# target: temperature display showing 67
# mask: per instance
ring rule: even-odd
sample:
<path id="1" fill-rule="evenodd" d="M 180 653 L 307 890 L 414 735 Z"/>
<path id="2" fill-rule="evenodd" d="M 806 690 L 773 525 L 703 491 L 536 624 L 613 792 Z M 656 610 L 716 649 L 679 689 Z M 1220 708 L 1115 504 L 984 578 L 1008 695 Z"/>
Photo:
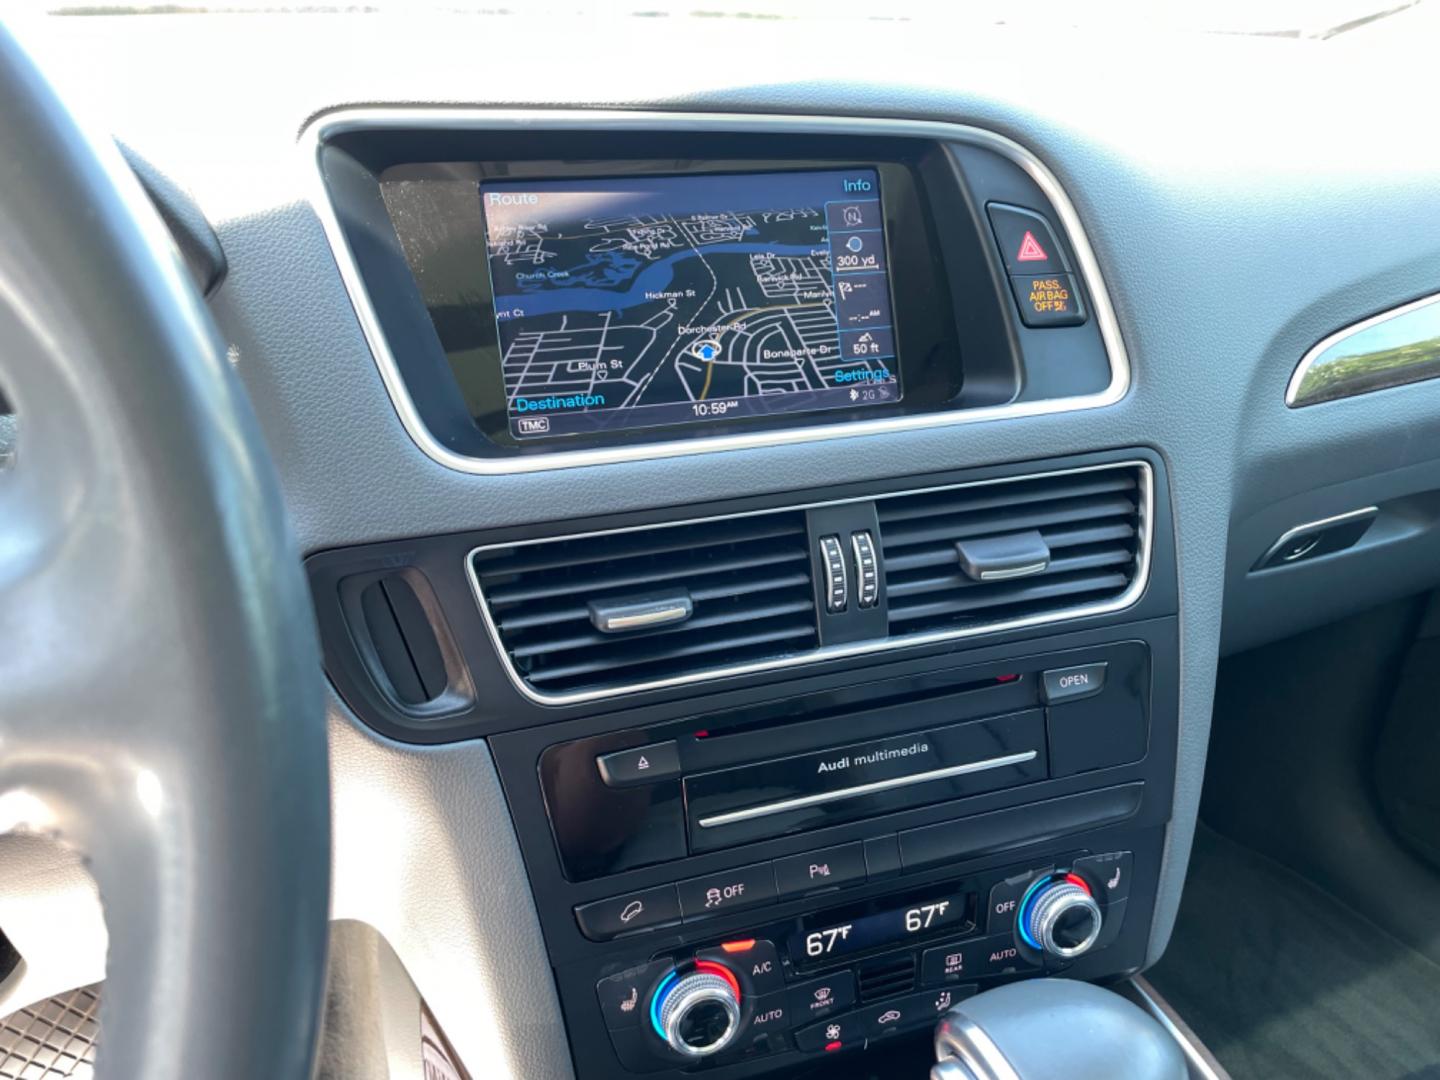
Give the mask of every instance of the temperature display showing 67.
<path id="1" fill-rule="evenodd" d="M 941 928 L 962 926 L 968 919 L 964 894 L 928 898 L 876 914 L 868 914 L 847 920 L 831 920 L 792 936 L 789 945 L 792 957 L 802 962 L 814 963 L 903 941 L 911 936 L 925 934 Z"/>

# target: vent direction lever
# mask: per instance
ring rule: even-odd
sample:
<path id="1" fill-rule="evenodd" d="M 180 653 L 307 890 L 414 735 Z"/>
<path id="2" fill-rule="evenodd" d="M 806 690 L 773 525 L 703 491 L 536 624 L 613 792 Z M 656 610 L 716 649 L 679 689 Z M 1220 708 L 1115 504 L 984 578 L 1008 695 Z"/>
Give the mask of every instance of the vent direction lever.
<path id="1" fill-rule="evenodd" d="M 960 540 L 955 543 L 962 569 L 967 576 L 977 582 L 1004 581 L 1042 573 L 1049 567 L 1051 555 L 1049 547 L 1038 529 L 1021 532 Z"/>
<path id="2" fill-rule="evenodd" d="M 650 595 L 589 602 L 588 608 L 592 625 L 603 633 L 618 633 L 669 626 L 689 620 L 694 610 L 693 600 L 686 589 L 679 589 L 660 595 Z"/>

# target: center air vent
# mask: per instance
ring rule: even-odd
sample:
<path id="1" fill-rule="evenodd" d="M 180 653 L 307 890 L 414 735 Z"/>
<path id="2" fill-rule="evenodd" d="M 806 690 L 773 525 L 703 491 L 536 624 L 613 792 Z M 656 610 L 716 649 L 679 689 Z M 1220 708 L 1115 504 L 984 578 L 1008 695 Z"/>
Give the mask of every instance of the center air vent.
<path id="1" fill-rule="evenodd" d="M 805 513 L 795 510 L 480 549 L 472 554 L 476 583 L 496 634 L 516 673 L 539 696 L 560 698 L 589 696 L 704 674 L 813 650 L 818 644 Z"/>
<path id="2" fill-rule="evenodd" d="M 1119 611 L 1137 600 L 1145 584 L 1154 495 L 1150 465 L 1131 462 L 808 505 L 753 514 L 479 547 L 470 556 L 477 595 L 514 681 L 533 700 L 558 705 L 944 640 Z"/>
<path id="3" fill-rule="evenodd" d="M 1128 592 L 1141 570 L 1142 505 L 1146 478 L 1140 466 L 1128 465 L 882 498 L 877 503 L 890 631 L 895 636 L 949 631 L 962 632 L 978 626 L 1048 615 L 1078 617 L 1088 605 L 1112 605 Z M 1013 571 L 1000 570 L 990 575 L 975 569 L 975 553 L 1017 552 Z"/>

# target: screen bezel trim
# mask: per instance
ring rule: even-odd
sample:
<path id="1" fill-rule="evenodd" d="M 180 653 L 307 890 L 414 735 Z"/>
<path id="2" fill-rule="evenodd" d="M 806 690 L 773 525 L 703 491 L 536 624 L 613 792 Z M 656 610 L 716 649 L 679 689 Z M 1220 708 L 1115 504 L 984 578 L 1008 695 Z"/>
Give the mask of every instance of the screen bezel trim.
<path id="1" fill-rule="evenodd" d="M 1011 139 L 985 129 L 937 121 L 787 115 L 567 110 L 503 110 L 397 106 L 340 109 L 317 116 L 302 130 L 298 144 L 310 174 L 310 202 L 320 220 L 358 320 L 400 421 L 419 449 L 437 463 L 466 474 L 502 475 L 803 443 L 1100 408 L 1119 402 L 1130 389 L 1130 366 L 1118 323 L 1093 251 L 1075 210 L 1059 181 L 1035 155 Z M 458 453 L 442 444 L 428 428 L 411 395 L 385 335 L 325 181 L 322 154 L 337 136 L 367 131 L 447 130 L 454 131 L 516 130 L 673 131 L 677 130 L 903 137 L 978 146 L 1000 153 L 1020 167 L 1048 198 L 1072 247 L 1109 363 L 1111 382 L 1097 393 L 923 414 L 781 428 L 687 439 L 499 457 L 478 457 Z"/>

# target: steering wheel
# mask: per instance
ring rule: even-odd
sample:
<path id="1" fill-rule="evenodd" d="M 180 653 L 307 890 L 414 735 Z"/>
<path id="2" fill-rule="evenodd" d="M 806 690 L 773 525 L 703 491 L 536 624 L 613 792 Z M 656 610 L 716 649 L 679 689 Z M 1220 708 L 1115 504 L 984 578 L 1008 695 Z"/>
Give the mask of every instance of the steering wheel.
<path id="1" fill-rule="evenodd" d="M 0 477 L 0 829 L 52 836 L 84 857 L 98 885 L 110 937 L 97 1074 L 104 1080 L 303 1079 L 310 1076 L 323 1000 L 329 901 L 329 795 L 321 659 L 300 560 L 259 430 L 206 309 L 155 214 L 111 142 L 89 141 L 14 39 L 0 28 L 0 350 L 0 385 L 20 419 L 15 459 Z"/>

